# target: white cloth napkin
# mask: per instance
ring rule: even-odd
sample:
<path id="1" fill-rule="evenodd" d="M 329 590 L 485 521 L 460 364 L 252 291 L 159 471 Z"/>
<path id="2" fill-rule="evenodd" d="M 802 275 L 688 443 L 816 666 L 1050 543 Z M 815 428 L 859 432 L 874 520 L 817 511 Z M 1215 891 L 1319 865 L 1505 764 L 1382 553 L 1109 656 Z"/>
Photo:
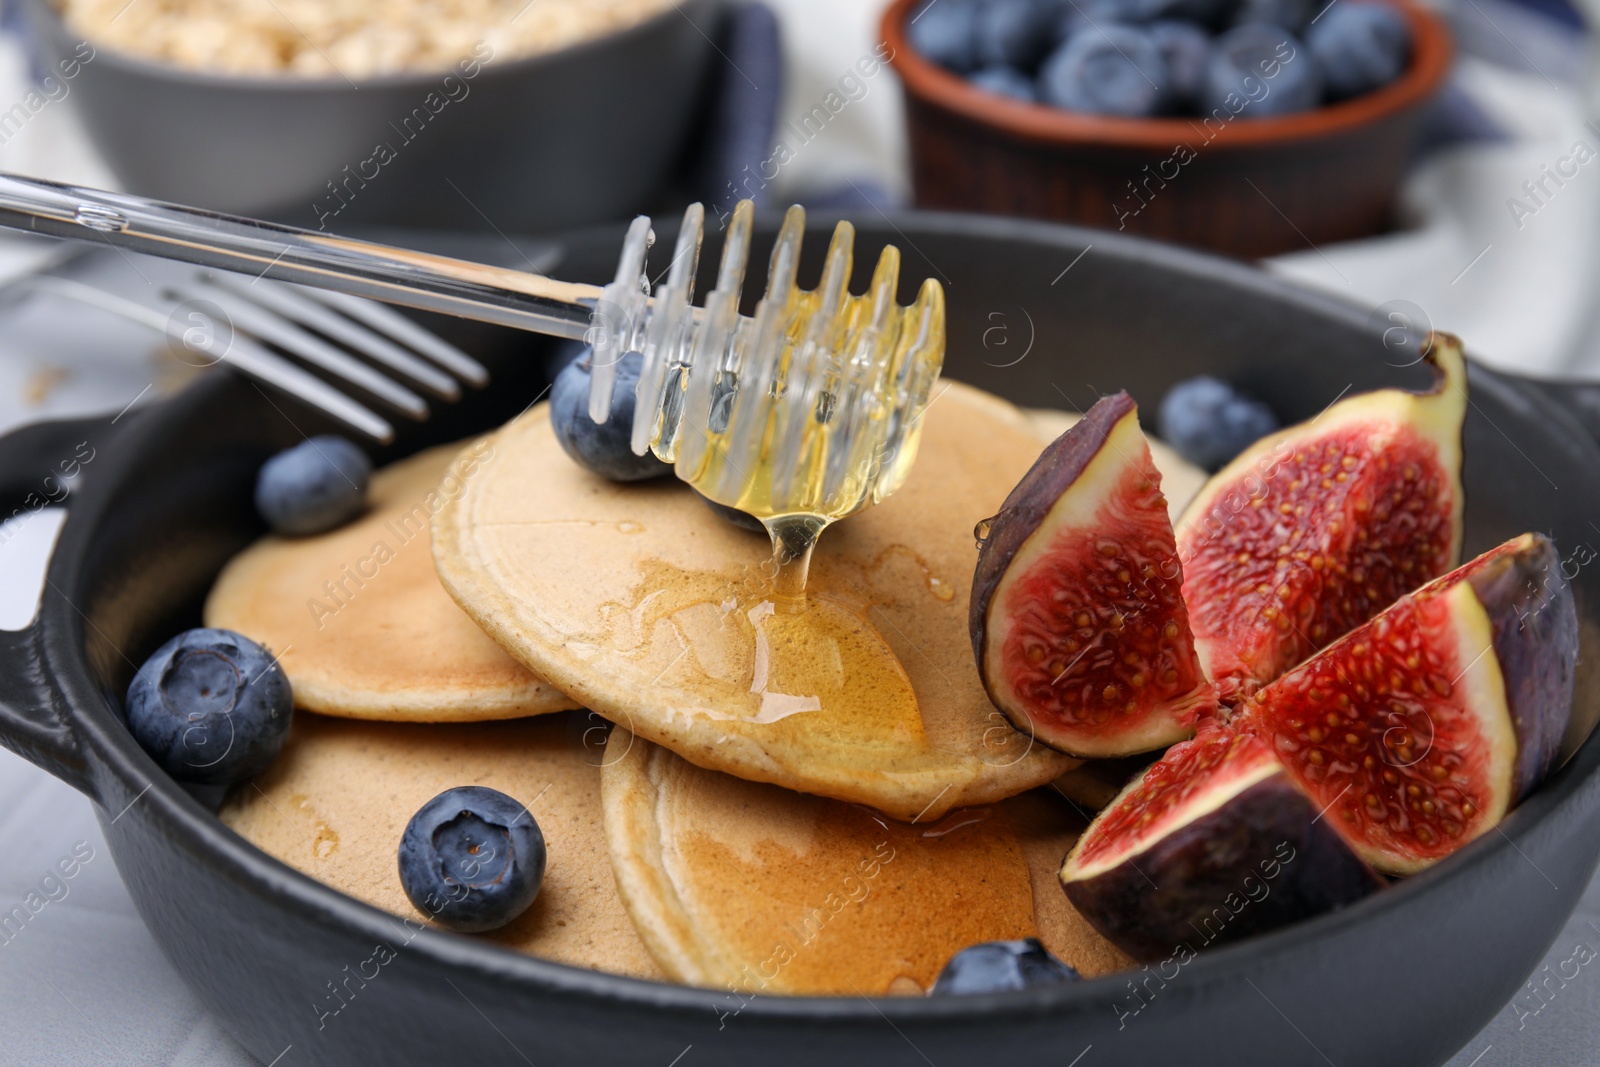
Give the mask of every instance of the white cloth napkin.
<path id="1" fill-rule="evenodd" d="M 1503 369 L 1539 376 L 1600 376 L 1600 349 L 1591 337 L 1596 293 L 1600 293 L 1600 263 L 1594 239 L 1600 228 L 1600 123 L 1588 124 L 1576 93 L 1533 74 L 1516 73 L 1469 56 L 1460 63 L 1457 80 L 1514 139 L 1502 144 L 1475 144 L 1441 151 L 1408 177 L 1401 202 L 1412 227 L 1391 235 L 1291 253 L 1272 260 L 1271 268 L 1285 277 L 1373 307 L 1403 300 L 1421 310 L 1430 325 L 1459 334 L 1477 358 Z"/>

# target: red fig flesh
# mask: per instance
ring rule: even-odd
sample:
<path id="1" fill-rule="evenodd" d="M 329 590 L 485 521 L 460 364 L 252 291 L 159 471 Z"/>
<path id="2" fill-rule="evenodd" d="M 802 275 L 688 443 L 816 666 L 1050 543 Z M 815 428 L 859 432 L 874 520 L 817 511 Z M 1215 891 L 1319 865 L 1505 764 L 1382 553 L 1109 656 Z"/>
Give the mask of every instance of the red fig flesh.
<path id="1" fill-rule="evenodd" d="M 1424 395 L 1388 388 L 1338 401 L 1313 420 L 1262 439 L 1212 478 L 1179 520 L 1176 538 L 1184 574 L 1183 594 L 1188 605 L 1199 655 L 1223 702 L 1234 703 L 1387 607 L 1403 594 L 1450 569 L 1459 559 L 1462 531 L 1461 430 L 1466 404 L 1465 365 L 1458 340 L 1434 333 L 1426 357 L 1438 376 L 1434 389 Z"/>
<path id="2" fill-rule="evenodd" d="M 1048 447 L 987 526 L 975 574 L 970 619 L 974 650 L 989 696 L 1017 728 L 1062 751 L 1085 757 L 1122 756 L 1158 748 L 1190 735 L 1198 711 L 1215 704 L 1193 647 L 1187 612 L 1180 591 L 1182 576 L 1159 476 L 1138 425 L 1136 406 L 1121 392 L 1098 402 L 1084 418 Z"/>
<path id="3" fill-rule="evenodd" d="M 1422 869 L 1488 830 L 1550 771 L 1570 713 L 1578 640 L 1575 605 L 1550 540 L 1528 533 L 1417 590 L 1264 689 L 1231 715 L 1203 720 L 1196 740 L 1175 745 L 1099 814 L 1069 854 L 1059 876 L 1074 906 L 1112 942 L 1143 962 L 1181 956 L 1211 942 L 1236 939 L 1349 903 L 1382 885 L 1373 869 L 1403 875 Z"/>
<path id="4" fill-rule="evenodd" d="M 1075 908 L 1103 935 L 1138 961 L 1150 962 L 1184 956 L 1212 943 L 1236 940 L 1341 906 L 1380 888 L 1383 883 L 1325 822 L 1311 800 L 1295 786 L 1268 746 L 1249 732 L 1230 730 L 1211 721 L 1193 741 L 1175 745 L 1096 818 L 1067 857 L 1059 877 Z"/>
<path id="5" fill-rule="evenodd" d="M 1397 602 L 1383 613 L 1256 694 L 1235 721 L 1264 739 L 1296 782 L 1364 859 L 1381 871 L 1405 875 L 1425 868 L 1496 825 L 1514 803 L 1548 773 L 1570 712 L 1577 648 L 1576 611 L 1551 541 L 1531 533 L 1508 542 Z"/>

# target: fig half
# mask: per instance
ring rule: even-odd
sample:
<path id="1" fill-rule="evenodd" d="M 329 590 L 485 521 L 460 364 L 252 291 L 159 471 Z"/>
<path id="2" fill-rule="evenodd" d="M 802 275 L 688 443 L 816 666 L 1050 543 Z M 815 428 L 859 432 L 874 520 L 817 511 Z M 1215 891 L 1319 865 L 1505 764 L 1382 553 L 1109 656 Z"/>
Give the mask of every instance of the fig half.
<path id="1" fill-rule="evenodd" d="M 970 632 L 979 670 L 991 700 L 1018 728 L 1054 748 L 1081 757 L 1117 757 L 1152 750 L 1189 736 L 1199 711 L 1215 705 L 1195 651 L 1181 589 L 1182 573 L 1158 473 L 1138 424 L 1136 405 L 1125 392 L 1105 397 L 1048 448 L 1008 496 L 998 515 L 979 527 L 981 545 L 970 605 Z"/>
<path id="2" fill-rule="evenodd" d="M 1178 744 L 1130 785 L 1091 824 L 1065 859 L 1059 878 L 1075 909 L 1110 941 L 1140 962 L 1183 961 L 1207 945 L 1237 940 L 1353 902 L 1384 884 L 1327 823 L 1309 798 L 1293 782 L 1268 746 L 1255 735 L 1208 720 L 1194 740 Z"/>
<path id="3" fill-rule="evenodd" d="M 1542 535 L 1526 533 L 1420 589 L 1259 692 L 1238 714 L 1235 723 L 1263 738 L 1295 781 L 1360 854 L 1380 871 L 1405 875 L 1425 868 L 1491 828 L 1550 771 L 1570 715 L 1578 644 L 1577 612 L 1554 545 Z"/>
<path id="4" fill-rule="evenodd" d="M 1223 703 L 1234 703 L 1375 615 L 1407 592 L 1457 565 L 1462 537 L 1461 432 L 1467 400 L 1465 364 L 1459 341 L 1447 334 L 1431 334 L 1425 359 L 1437 376 L 1428 393 L 1384 389 L 1339 400 L 1314 419 L 1261 439 L 1212 478 L 1179 519 L 1176 536 L 1197 652 Z"/>

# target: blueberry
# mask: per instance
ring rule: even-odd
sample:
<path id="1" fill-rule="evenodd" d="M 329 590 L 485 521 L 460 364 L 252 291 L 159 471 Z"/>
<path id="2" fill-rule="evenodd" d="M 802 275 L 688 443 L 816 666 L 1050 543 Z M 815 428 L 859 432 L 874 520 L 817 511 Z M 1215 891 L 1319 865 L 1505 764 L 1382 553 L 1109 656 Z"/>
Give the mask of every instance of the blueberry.
<path id="1" fill-rule="evenodd" d="M 1161 86 L 1168 80 L 1165 63 L 1153 38 L 1141 28 L 1115 24 L 1101 24 L 1098 29 L 1090 28 L 1076 33 L 1045 62 L 1039 77 L 1040 95 L 1046 102 L 1072 110 L 1095 114 L 1136 117 L 1154 115 L 1162 102 Z"/>
<path id="2" fill-rule="evenodd" d="M 1055 51 L 1077 33 L 1084 30 L 1096 31 L 1107 23 L 1132 24 L 1146 21 L 1144 6 L 1158 0 L 1071 0 L 1056 17 L 1053 38 Z"/>
<path id="3" fill-rule="evenodd" d="M 927 59 L 957 73 L 967 73 L 979 67 L 977 48 L 977 26 L 980 10 L 978 0 L 930 0 L 912 18 L 907 27 L 908 40 L 913 48 Z"/>
<path id="4" fill-rule="evenodd" d="M 1110 23 L 1140 25 L 1163 20 L 1179 20 L 1195 22 L 1207 27 L 1219 27 L 1230 24 L 1239 0 L 1073 0 L 1057 18 L 1057 42 L 1062 43 L 1076 30 L 1086 26 L 1094 28 Z"/>
<path id="5" fill-rule="evenodd" d="M 1386 3 L 1346 3 L 1329 8 L 1307 31 L 1305 42 L 1321 73 L 1330 99 L 1341 99 L 1365 93 L 1389 83 L 1399 76 L 1405 67 L 1410 49 L 1410 28 L 1398 10 Z"/>
<path id="6" fill-rule="evenodd" d="M 442 925 L 464 932 L 482 932 L 503 926 L 521 915 L 539 894 L 546 865 L 546 845 L 538 824 L 521 803 L 494 789 L 478 786 L 463 786 L 445 790 L 422 806 L 405 827 L 398 850 L 399 874 L 404 891 L 417 909 Z"/>
<path id="7" fill-rule="evenodd" d="M 931 991 L 931 995 L 958 995 L 1014 991 L 1081 980 L 1078 972 L 1049 953 L 1037 939 L 1029 938 L 1024 940 L 986 942 L 967 947 L 952 957 L 940 973 Z"/>
<path id="8" fill-rule="evenodd" d="M 1165 60 L 1168 81 L 1164 86 L 1164 104 L 1168 110 L 1180 111 L 1191 108 L 1198 96 L 1210 59 L 1210 38 L 1200 26 L 1192 22 L 1172 20 L 1151 23 L 1147 29 Z"/>
<path id="9" fill-rule="evenodd" d="M 768 531 L 761 521 L 743 510 L 719 503 L 695 491 L 696 495 L 716 514 L 737 527 L 766 536 Z"/>
<path id="10" fill-rule="evenodd" d="M 292 718 L 293 698 L 289 681 L 267 648 L 229 630 L 203 628 L 188 630 L 164 644 L 138 669 L 125 697 L 129 730 L 144 750 L 175 780 L 206 785 L 227 785 L 246 779 L 266 769 L 281 749 Z"/>
<path id="11" fill-rule="evenodd" d="M 1177 20 L 1190 21 L 1209 27 L 1220 27 L 1229 23 L 1237 12 L 1238 0 L 1123 0 L 1135 6 L 1136 21 L 1145 22 L 1164 20 Z"/>
<path id="12" fill-rule="evenodd" d="M 356 517 L 364 508 L 372 465 L 366 454 L 352 442 L 336 435 L 316 436 L 271 457 L 260 469 L 255 488 L 255 502 L 258 512 L 276 533 L 287 535 L 310 535 L 333 529 Z"/>
<path id="13" fill-rule="evenodd" d="M 987 67 L 1007 67 L 1031 71 L 1055 45 L 1056 26 L 1066 5 L 1059 0 L 988 0 L 979 10 L 975 26 L 976 37 L 975 44 L 978 64 Z"/>
<path id="14" fill-rule="evenodd" d="M 1091 18 L 1095 22 L 1099 21 L 1098 15 L 1091 15 L 1081 2 L 1069 6 L 1058 15 L 1053 32 L 1054 46 L 1051 50 L 1051 55 L 1065 44 L 1080 30 L 1092 28 Z"/>
<path id="15" fill-rule="evenodd" d="M 551 392 L 550 418 L 557 437 L 563 448 L 572 459 L 590 471 L 613 481 L 630 482 L 656 478 L 671 472 L 672 467 L 648 452 L 643 456 L 634 455 L 631 446 L 631 434 L 636 401 L 635 390 L 642 368 L 642 354 L 628 353 L 620 361 L 613 390 L 611 412 L 605 424 L 594 424 L 588 413 L 591 353 L 585 352 L 558 374 Z"/>
<path id="16" fill-rule="evenodd" d="M 1305 45 L 1279 26 L 1257 23 L 1235 27 L 1214 39 L 1210 61 L 1199 94 L 1200 112 L 1247 119 L 1274 117 L 1316 108 L 1321 100 L 1322 85 L 1317 66 Z"/>
<path id="17" fill-rule="evenodd" d="M 1180 383 L 1167 393 L 1159 408 L 1158 425 L 1161 437 L 1187 459 L 1209 471 L 1215 471 L 1256 441 L 1279 428 L 1278 419 L 1271 409 L 1261 402 L 1240 393 L 1229 384 L 1208 376 L 1199 376 Z"/>
<path id="18" fill-rule="evenodd" d="M 1025 74 L 1014 68 L 1006 66 L 993 66 L 982 69 L 968 77 L 971 84 L 984 91 L 1020 100 L 1032 102 L 1037 99 L 1034 81 Z"/>
<path id="19" fill-rule="evenodd" d="M 1261 23 L 1272 25 L 1298 34 L 1305 28 L 1315 12 L 1327 0 L 1240 0 L 1233 16 L 1233 25 L 1243 25 Z"/>

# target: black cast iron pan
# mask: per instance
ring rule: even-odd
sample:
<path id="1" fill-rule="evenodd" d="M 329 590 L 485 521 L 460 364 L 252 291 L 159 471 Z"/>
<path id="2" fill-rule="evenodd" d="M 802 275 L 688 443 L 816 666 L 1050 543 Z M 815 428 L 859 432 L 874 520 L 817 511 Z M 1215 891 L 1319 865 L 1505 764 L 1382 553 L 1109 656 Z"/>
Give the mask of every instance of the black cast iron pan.
<path id="1" fill-rule="evenodd" d="M 41 611 L 32 629 L 0 635 L 0 740 L 94 798 L 119 871 L 154 936 L 209 1009 L 258 1058 L 280 1064 L 740 1065 L 1034 1064 L 1416 1067 L 1444 1062 L 1514 994 L 1569 917 L 1600 856 L 1600 742 L 1575 729 L 1567 764 L 1494 833 L 1433 869 L 1336 914 L 1203 955 L 1174 973 L 1139 972 L 1024 993 L 952 999 L 754 999 L 610 976 L 541 961 L 449 933 L 417 929 L 302 876 L 246 844 L 155 767 L 124 730 L 120 700 L 137 663 L 174 632 L 198 623 L 200 603 L 221 564 L 262 532 L 249 500 L 253 474 L 268 453 L 328 427 L 307 410 L 220 372 L 170 400 L 122 419 L 36 425 L 0 441 L 0 514 L 8 514 L 84 440 L 94 448 L 51 563 Z M 1365 314 L 1229 262 L 1096 232 L 953 216 L 913 216 L 860 227 L 861 262 L 890 240 L 905 250 L 908 284 L 931 274 L 947 283 L 952 327 L 947 373 L 1026 404 L 1086 407 L 1098 393 L 1126 387 L 1149 411 L 1173 381 L 1207 371 L 1244 383 L 1289 419 L 1309 418 L 1344 391 L 1424 381 Z M 1539 387 L 1474 367 L 1465 446 L 1469 556 L 1529 528 L 1551 533 L 1566 557 L 1599 541 L 1600 452 L 1591 433 L 1600 426 L 1580 387 Z M 493 331 L 467 340 L 479 352 L 495 348 L 496 385 L 406 434 L 380 461 L 498 424 L 540 392 L 546 348 L 535 338 Z M 570 238 L 558 274 L 574 280 L 604 280 L 613 268 L 620 232 L 612 230 Z M 1575 573 L 1588 660 L 1600 630 L 1600 565 Z M 1580 668 L 1576 715 L 1591 724 L 1600 705 L 1600 679 Z M 348 984 L 384 944 L 396 954 L 373 978 Z M 337 1015 L 326 1013 L 331 982 L 352 994 Z M 812 279 L 825 239 L 810 240 Z"/>

